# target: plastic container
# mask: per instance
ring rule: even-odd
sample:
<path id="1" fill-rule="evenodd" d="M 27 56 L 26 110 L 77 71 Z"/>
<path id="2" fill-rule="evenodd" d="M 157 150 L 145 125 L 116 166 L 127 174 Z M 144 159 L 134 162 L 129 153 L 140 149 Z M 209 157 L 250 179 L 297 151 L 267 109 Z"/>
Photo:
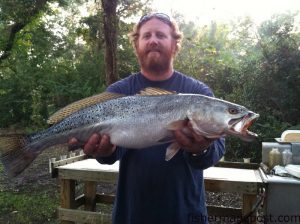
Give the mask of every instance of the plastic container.
<path id="1" fill-rule="evenodd" d="M 273 167 L 277 165 L 282 165 L 282 156 L 278 149 L 279 148 L 272 148 L 272 149 L 269 154 L 269 168 L 271 169 L 275 168 Z"/>
<path id="2" fill-rule="evenodd" d="M 282 153 L 282 161 L 284 166 L 285 166 L 292 163 L 292 155 L 293 157 L 291 150 L 289 149 L 285 149 Z"/>

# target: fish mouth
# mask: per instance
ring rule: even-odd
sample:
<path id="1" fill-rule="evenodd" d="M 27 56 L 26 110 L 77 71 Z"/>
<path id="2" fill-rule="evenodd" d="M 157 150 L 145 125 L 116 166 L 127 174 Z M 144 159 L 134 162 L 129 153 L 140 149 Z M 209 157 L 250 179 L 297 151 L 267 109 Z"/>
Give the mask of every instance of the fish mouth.
<path id="1" fill-rule="evenodd" d="M 229 123 L 229 132 L 232 134 L 237 136 L 246 141 L 251 141 L 255 140 L 258 136 L 257 134 L 248 130 L 249 127 L 259 118 L 259 114 L 257 114 L 253 112 L 249 112 L 249 113 L 239 118 L 230 120 Z"/>

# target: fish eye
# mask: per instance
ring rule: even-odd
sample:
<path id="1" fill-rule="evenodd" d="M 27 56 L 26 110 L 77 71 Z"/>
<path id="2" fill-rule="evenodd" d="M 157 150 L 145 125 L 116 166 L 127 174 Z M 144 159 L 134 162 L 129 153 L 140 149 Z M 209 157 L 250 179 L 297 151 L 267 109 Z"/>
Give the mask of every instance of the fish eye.
<path id="1" fill-rule="evenodd" d="M 229 108 L 228 111 L 230 114 L 238 114 L 239 110 L 238 112 L 238 109 L 234 108 Z"/>

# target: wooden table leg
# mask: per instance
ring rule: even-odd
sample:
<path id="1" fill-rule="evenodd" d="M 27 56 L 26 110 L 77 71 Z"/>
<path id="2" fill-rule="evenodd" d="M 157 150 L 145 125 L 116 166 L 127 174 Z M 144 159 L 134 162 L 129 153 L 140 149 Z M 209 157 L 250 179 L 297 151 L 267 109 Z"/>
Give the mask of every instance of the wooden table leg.
<path id="1" fill-rule="evenodd" d="M 257 198 L 256 200 L 256 195 L 250 194 L 243 194 L 243 205 L 242 214 L 243 216 L 247 215 L 250 211 L 251 212 L 253 205 L 255 205 Z M 254 214 L 251 215 L 248 220 L 251 221 L 248 223 L 256 223 L 256 220 L 257 214 L 255 211 Z"/>
<path id="2" fill-rule="evenodd" d="M 85 186 L 84 192 L 85 198 L 85 210 L 94 211 L 95 211 L 96 203 L 96 189 L 97 185 L 96 182 L 92 181 L 86 181 L 84 186 Z"/>
<path id="3" fill-rule="evenodd" d="M 74 209 L 76 208 L 75 199 L 75 180 L 65 179 L 60 179 L 61 198 L 61 207 L 63 208 L 70 209 Z M 62 224 L 73 224 L 74 222 L 64 220 L 65 217 L 60 217 L 61 223 Z"/>

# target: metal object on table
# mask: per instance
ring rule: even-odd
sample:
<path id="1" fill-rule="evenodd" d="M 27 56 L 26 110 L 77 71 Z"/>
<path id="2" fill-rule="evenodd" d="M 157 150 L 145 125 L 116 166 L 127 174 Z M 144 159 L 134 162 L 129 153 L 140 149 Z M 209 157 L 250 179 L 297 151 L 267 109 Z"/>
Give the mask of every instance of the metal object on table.
<path id="1" fill-rule="evenodd" d="M 286 149 L 290 149 L 293 154 L 293 164 L 300 164 L 300 143 L 283 143 L 278 141 L 276 142 L 262 142 L 262 169 L 260 170 L 262 179 L 267 187 L 266 197 L 264 207 L 264 216 L 263 216 L 265 223 L 300 223 L 300 179 L 291 176 L 289 177 L 283 177 L 275 175 L 271 173 L 265 172 L 269 169 L 264 169 L 269 162 L 268 159 L 268 155 L 272 148 L 278 148 L 281 153 Z"/>
<path id="2" fill-rule="evenodd" d="M 262 179 L 267 185 L 267 195 L 265 200 L 264 211 L 264 217 L 269 220 L 265 223 L 300 223 L 300 179 L 292 177 L 282 177 L 274 175 L 268 175 L 263 172 L 261 173 Z"/>

